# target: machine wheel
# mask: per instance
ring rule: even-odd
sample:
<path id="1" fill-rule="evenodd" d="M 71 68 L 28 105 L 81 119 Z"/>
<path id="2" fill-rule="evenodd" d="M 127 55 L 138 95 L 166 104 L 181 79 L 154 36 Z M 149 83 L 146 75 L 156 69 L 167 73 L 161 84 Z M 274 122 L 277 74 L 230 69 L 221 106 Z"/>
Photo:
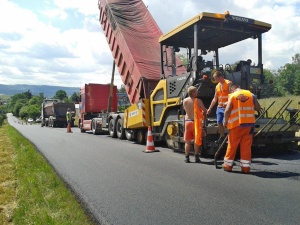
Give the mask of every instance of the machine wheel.
<path id="1" fill-rule="evenodd" d="M 120 117 L 117 121 L 116 126 L 117 137 L 120 139 L 125 139 L 125 129 L 123 127 L 123 121 Z"/>
<path id="2" fill-rule="evenodd" d="M 141 144 L 145 144 L 146 142 L 146 131 L 144 130 L 138 130 L 137 135 L 137 143 Z"/>
<path id="3" fill-rule="evenodd" d="M 175 122 L 175 120 L 178 120 L 177 109 L 173 109 L 167 113 L 164 123 L 167 123 L 167 128 L 164 134 L 166 145 L 171 149 L 176 150 L 176 148 L 178 148 L 178 143 L 175 143 L 173 138 L 175 137 L 173 136 L 178 136 L 179 134 L 179 126 L 178 122 Z M 177 147 L 176 146 L 177 144 Z"/>
<path id="4" fill-rule="evenodd" d="M 127 140 L 132 141 L 135 139 L 134 132 L 133 130 L 125 130 L 125 135 Z"/>
<path id="5" fill-rule="evenodd" d="M 116 138 L 117 136 L 116 128 L 115 124 L 115 120 L 113 119 L 112 118 L 109 122 L 109 134 L 112 138 Z"/>
<path id="6" fill-rule="evenodd" d="M 92 120 L 92 133 L 95 135 L 99 134 L 98 133 L 96 129 L 96 121 L 94 120 Z"/>
<path id="7" fill-rule="evenodd" d="M 174 122 L 172 122 L 167 125 L 167 132 L 165 134 L 165 140 L 168 147 L 172 149 L 175 149 L 175 144 L 173 140 L 174 135 L 178 134 L 178 123 Z"/>

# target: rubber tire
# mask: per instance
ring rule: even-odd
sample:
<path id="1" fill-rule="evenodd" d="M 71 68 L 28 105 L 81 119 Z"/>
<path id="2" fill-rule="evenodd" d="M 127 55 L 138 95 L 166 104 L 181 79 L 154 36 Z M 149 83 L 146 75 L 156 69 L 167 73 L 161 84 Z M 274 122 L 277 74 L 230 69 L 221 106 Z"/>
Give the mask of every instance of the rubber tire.
<path id="1" fill-rule="evenodd" d="M 138 130 L 137 133 L 137 139 L 136 137 L 137 141 L 138 144 L 142 144 L 142 145 L 146 143 L 146 131 L 144 130 Z"/>
<path id="2" fill-rule="evenodd" d="M 117 137 L 120 139 L 125 139 L 125 129 L 123 127 L 123 121 L 120 117 L 117 121 L 116 126 Z"/>
<path id="3" fill-rule="evenodd" d="M 97 135 L 98 133 L 95 128 L 96 126 L 96 121 L 94 120 L 92 120 L 92 131 L 93 135 Z"/>
<path id="4" fill-rule="evenodd" d="M 117 136 L 116 128 L 115 124 L 115 120 L 113 119 L 112 118 L 109 122 L 109 134 L 112 138 L 116 138 Z"/>
<path id="5" fill-rule="evenodd" d="M 125 130 L 125 134 L 126 138 L 128 141 L 132 141 L 136 139 L 135 138 L 134 131 L 132 130 Z"/>

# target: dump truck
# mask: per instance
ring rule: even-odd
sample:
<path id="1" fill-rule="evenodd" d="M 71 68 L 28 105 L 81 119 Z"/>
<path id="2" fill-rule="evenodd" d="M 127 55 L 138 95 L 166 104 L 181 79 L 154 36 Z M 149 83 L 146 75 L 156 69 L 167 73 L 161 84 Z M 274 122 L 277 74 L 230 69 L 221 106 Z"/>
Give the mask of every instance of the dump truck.
<path id="1" fill-rule="evenodd" d="M 108 132 L 108 127 L 107 123 L 108 117 L 105 117 L 105 115 L 109 115 L 108 112 L 117 112 L 118 103 L 117 92 L 117 86 L 112 85 L 108 84 L 100 84 L 91 83 L 83 85 L 80 90 L 79 116 L 78 117 L 78 125 L 81 132 L 92 131 L 96 136 L 96 134 Z"/>
<path id="2" fill-rule="evenodd" d="M 241 16 L 232 15 L 228 12 L 224 13 L 218 13 L 202 12 L 163 35 L 142 0 L 129 1 L 123 0 L 98 0 L 98 6 L 100 13 L 99 20 L 105 35 L 113 57 L 128 95 L 131 105 L 124 113 L 115 113 L 103 116 L 109 119 L 108 124 L 109 136 L 123 139 L 134 140 L 141 144 L 145 143 L 148 127 L 150 126 L 155 141 L 165 141 L 169 147 L 176 151 L 184 151 L 184 111 L 181 103 L 187 95 L 187 89 L 192 85 L 198 88 L 198 98 L 201 98 L 207 109 L 213 98 L 216 85 L 212 75 L 216 70 L 221 71 L 226 79 L 230 80 L 255 94 L 259 100 L 265 87 L 265 81 L 262 58 L 262 35 L 271 29 L 271 24 Z M 298 111 L 293 110 L 288 121 L 282 118 L 283 112 L 287 110 L 291 102 L 287 102 L 275 116 L 269 119 L 268 112 L 271 106 L 260 112 L 259 119 L 256 123 L 253 147 L 259 147 L 268 148 L 293 146 L 300 139 L 294 136 L 298 128 Z M 206 135 L 203 139 L 202 154 L 214 155 L 220 146 L 216 140 L 220 137 L 214 111 L 206 119 L 204 127 Z M 222 54 L 224 48 L 229 48 L 241 57 L 236 66 L 229 63 L 221 64 Z M 236 44 L 244 41 L 254 42 L 255 58 L 242 58 L 243 49 Z M 188 61 L 187 65 L 183 65 L 178 56 L 183 51 Z"/>
<path id="3" fill-rule="evenodd" d="M 63 127 L 67 126 L 66 113 L 68 108 L 72 111 L 70 112 L 75 112 L 75 104 L 73 103 L 69 103 L 61 102 L 60 100 L 56 99 L 45 99 L 42 104 L 41 109 L 41 127 L 45 126 L 54 127 Z M 74 123 L 74 119 L 71 122 Z"/>

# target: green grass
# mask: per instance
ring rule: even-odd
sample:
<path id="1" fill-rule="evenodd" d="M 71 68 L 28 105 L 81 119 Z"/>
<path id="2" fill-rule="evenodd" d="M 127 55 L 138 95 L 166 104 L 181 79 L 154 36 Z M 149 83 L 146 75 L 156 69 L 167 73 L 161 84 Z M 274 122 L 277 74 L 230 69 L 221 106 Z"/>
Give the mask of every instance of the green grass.
<path id="1" fill-rule="evenodd" d="M 89 216 L 85 212 L 80 204 L 72 193 L 60 179 L 52 168 L 40 154 L 36 150 L 33 145 L 16 130 L 12 127 L 5 123 L 0 129 L 0 139 L 1 143 L 0 152 L 0 224 L 38 224 L 42 225 L 46 224 L 51 225 L 57 224 L 62 225 L 66 224 L 75 225 L 94 224 Z"/>
<path id="2" fill-rule="evenodd" d="M 288 100 L 292 100 L 291 104 L 287 107 L 290 108 L 299 110 L 300 108 L 300 100 L 299 96 L 286 96 L 284 97 L 277 97 L 264 99 L 260 99 L 258 100 L 261 106 L 261 107 L 266 109 L 270 106 L 273 101 L 275 101 L 275 102 L 268 111 L 268 117 L 272 117 L 271 118 L 276 115 L 276 114 Z M 289 112 L 285 111 L 284 112 L 282 115 L 283 118 L 287 120 L 291 119 L 290 118 Z M 296 132 L 295 136 L 300 137 L 300 126 L 298 132 Z M 300 114 L 299 112 L 297 119 L 300 118 Z M 298 142 L 298 146 L 300 146 L 300 142 Z M 298 125 L 300 122 L 300 121 L 298 121 Z"/>
<path id="3" fill-rule="evenodd" d="M 274 100 L 275 102 L 272 107 L 268 110 L 268 116 L 272 118 L 289 99 L 293 101 L 292 102 L 287 108 L 300 109 L 300 97 L 298 96 L 288 96 L 284 97 L 276 97 L 272 98 L 260 99 L 258 100 L 261 105 L 262 108 L 268 108 L 270 104 L 271 104 Z M 283 116 L 284 118 L 289 119 L 289 114 L 286 110 L 283 114 Z"/>

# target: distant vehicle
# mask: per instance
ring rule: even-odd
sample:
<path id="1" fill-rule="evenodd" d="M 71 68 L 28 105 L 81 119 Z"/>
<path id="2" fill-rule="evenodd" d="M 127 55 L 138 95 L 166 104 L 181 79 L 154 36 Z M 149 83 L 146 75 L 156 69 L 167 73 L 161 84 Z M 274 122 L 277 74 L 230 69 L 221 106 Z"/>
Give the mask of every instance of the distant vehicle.
<path id="1" fill-rule="evenodd" d="M 42 121 L 42 117 L 40 117 L 36 119 L 35 122 L 37 123 L 41 123 Z"/>
<path id="2" fill-rule="evenodd" d="M 33 121 L 32 117 L 31 119 L 30 117 L 27 121 L 27 122 L 32 123 Z"/>
<path id="3" fill-rule="evenodd" d="M 42 104 L 41 116 L 42 120 L 41 123 L 41 127 L 45 126 L 54 127 L 64 127 L 67 125 L 66 114 L 68 108 L 70 108 L 71 112 L 75 112 L 75 104 L 73 103 L 69 103 L 61 102 L 57 99 L 45 99 Z M 72 127 L 73 125 L 74 119 L 72 119 Z"/>

